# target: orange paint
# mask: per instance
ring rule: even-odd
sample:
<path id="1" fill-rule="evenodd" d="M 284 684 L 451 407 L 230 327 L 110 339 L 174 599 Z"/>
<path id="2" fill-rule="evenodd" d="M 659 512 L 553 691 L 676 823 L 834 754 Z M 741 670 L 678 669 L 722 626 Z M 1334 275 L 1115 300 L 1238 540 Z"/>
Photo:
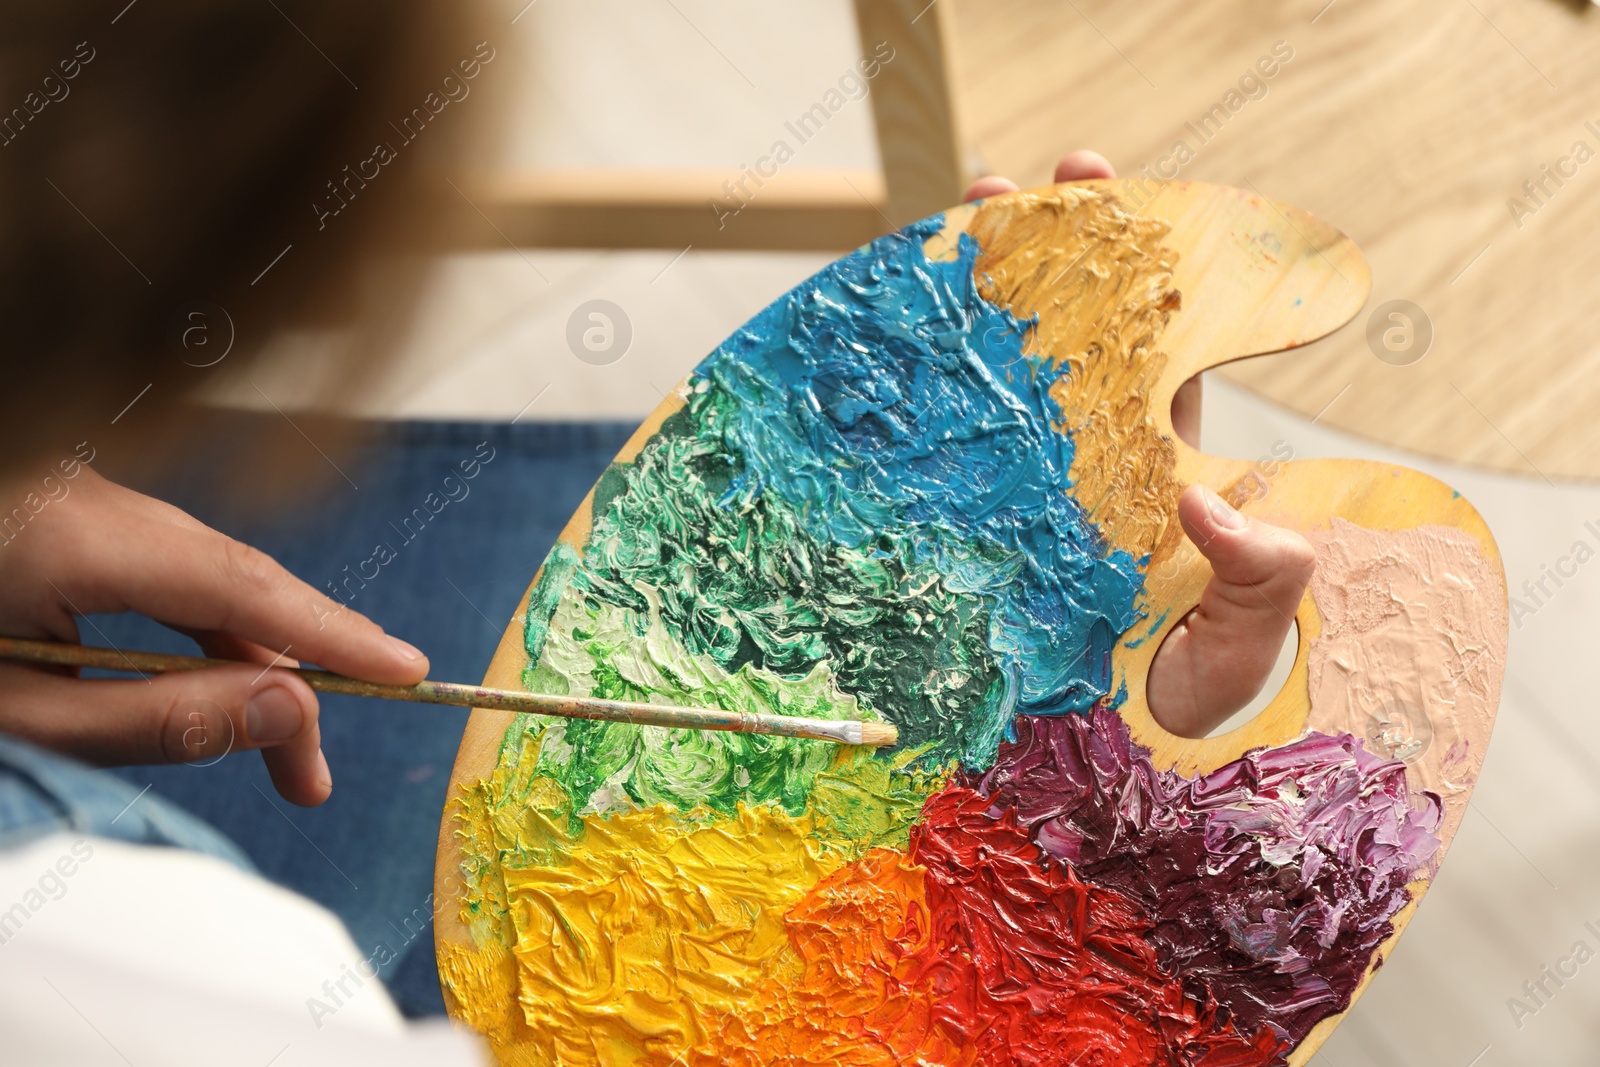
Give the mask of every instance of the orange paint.
<path id="1" fill-rule="evenodd" d="M 1162 972 L 1150 941 L 1142 907 L 1115 891 L 1083 883 L 1071 867 L 1047 862 L 1008 809 L 997 817 L 988 798 L 962 787 L 951 787 L 930 798 L 907 855 L 882 848 L 824 877 L 790 909 L 786 921 L 798 972 L 767 982 L 687 1059 L 696 1067 L 826 1063 L 847 1067 L 881 1067 L 904 1063 L 967 1067 L 1104 1067 L 1156 1063 L 1177 1052 L 1189 1063 L 1257 1064 L 1269 1061 L 1281 1043 L 1265 1029 L 1248 1041 L 1216 1018 L 1215 1007 L 1186 998 L 1181 982 Z"/>

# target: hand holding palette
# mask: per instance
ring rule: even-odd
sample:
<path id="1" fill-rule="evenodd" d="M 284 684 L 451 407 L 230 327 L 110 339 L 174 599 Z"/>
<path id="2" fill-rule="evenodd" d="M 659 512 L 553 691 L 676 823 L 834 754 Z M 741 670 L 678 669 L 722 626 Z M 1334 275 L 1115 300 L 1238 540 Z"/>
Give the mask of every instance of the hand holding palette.
<path id="1" fill-rule="evenodd" d="M 437 948 L 452 1013 L 489 1036 L 502 1062 L 556 1065 L 1247 1065 L 1306 1062 L 1382 962 L 1444 857 L 1481 764 L 1498 700 L 1506 637 L 1505 590 L 1495 545 L 1477 513 L 1448 487 L 1413 471 L 1358 461 L 1289 461 L 1271 471 L 1191 450 L 1172 432 L 1170 400 L 1186 378 L 1228 360 L 1298 346 L 1334 330 L 1363 307 L 1370 275 L 1352 242 L 1309 214 L 1238 190 L 1187 183 L 1092 181 L 1006 195 L 927 219 L 849 255 L 792 290 L 723 343 L 642 427 L 568 526 L 503 640 L 485 684 L 603 698 L 895 724 L 901 745 L 874 753 L 814 741 L 475 712 L 462 745 L 439 844 Z M 1289 684 L 1252 723 L 1219 737 L 1191 741 L 1163 732 L 1145 707 L 1145 676 L 1163 637 L 1197 601 L 1209 572 L 1175 520 L 1178 493 L 1200 481 L 1249 514 L 1303 532 L 1318 546 L 1318 574 L 1297 615 L 1301 644 Z"/>

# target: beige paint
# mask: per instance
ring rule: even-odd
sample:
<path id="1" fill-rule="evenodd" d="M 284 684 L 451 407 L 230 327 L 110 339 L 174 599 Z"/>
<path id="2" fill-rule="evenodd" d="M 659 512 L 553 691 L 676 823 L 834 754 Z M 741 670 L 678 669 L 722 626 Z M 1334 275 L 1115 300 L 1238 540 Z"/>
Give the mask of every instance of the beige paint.
<path id="1" fill-rule="evenodd" d="M 1431 525 L 1396 531 L 1370 530 L 1336 518 L 1330 528 L 1308 533 L 1319 555 L 1311 590 L 1323 625 L 1311 648 L 1307 673 L 1311 706 L 1307 726 L 1324 733 L 1346 732 L 1367 739 L 1368 749 L 1405 759 L 1410 786 L 1436 792 L 1446 804 L 1443 840 L 1448 841 L 1463 816 L 1489 741 L 1505 662 L 1507 618 L 1497 566 L 1488 559 L 1477 539 L 1455 528 Z"/>

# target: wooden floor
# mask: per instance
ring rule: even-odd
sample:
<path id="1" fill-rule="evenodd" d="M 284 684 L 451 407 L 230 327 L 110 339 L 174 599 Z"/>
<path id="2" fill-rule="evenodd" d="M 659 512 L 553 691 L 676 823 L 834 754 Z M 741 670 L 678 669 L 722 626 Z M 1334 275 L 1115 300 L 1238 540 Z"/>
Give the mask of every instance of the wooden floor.
<path id="1" fill-rule="evenodd" d="M 957 0 L 959 84 L 969 132 L 990 168 L 1025 182 L 1044 182 L 1063 145 L 1093 146 L 1114 160 L 1123 174 L 1158 166 L 1180 139 L 1195 151 L 1178 176 L 1247 187 L 1309 209 L 1353 236 L 1375 268 L 1372 307 L 1404 299 L 1422 308 L 1434 327 L 1432 350 L 1412 365 L 1394 366 L 1375 358 L 1360 329 L 1351 329 L 1307 358 L 1255 361 L 1232 376 L 1309 418 L 1423 453 L 1549 479 L 1600 477 L 1600 350 L 1595 328 L 1600 236 L 1600 11 L 1582 0 L 1309 0 L 1248 2 Z M 1192 129 L 1281 40 L 1294 57 L 1233 101 L 1238 107 L 1206 144 Z M 1572 154 L 1578 140 L 1597 156 L 1582 165 Z M 1543 179 L 1542 207 L 1521 186 Z M 1546 164 L 1572 176 L 1544 179 Z M 1527 202 L 1514 219 L 1508 199 Z"/>

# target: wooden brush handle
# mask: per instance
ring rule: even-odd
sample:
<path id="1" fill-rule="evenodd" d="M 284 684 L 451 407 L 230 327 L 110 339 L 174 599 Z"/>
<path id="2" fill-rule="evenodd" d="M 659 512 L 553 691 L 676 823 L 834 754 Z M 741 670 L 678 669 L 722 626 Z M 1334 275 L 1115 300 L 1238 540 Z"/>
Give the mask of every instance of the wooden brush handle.
<path id="1" fill-rule="evenodd" d="M 684 729 L 714 730 L 809 738 L 855 745 L 893 745 L 898 737 L 893 725 L 849 720 L 830 721 L 788 716 L 743 713 L 715 709 L 621 702 L 584 697 L 550 695 L 427 680 L 413 686 L 376 684 L 325 671 L 278 664 L 260 665 L 262 673 L 273 668 L 294 671 L 315 691 L 418 703 L 490 709 Z M 0 637 L 0 658 L 49 665 L 154 674 L 242 665 L 239 661 L 146 652 Z"/>

